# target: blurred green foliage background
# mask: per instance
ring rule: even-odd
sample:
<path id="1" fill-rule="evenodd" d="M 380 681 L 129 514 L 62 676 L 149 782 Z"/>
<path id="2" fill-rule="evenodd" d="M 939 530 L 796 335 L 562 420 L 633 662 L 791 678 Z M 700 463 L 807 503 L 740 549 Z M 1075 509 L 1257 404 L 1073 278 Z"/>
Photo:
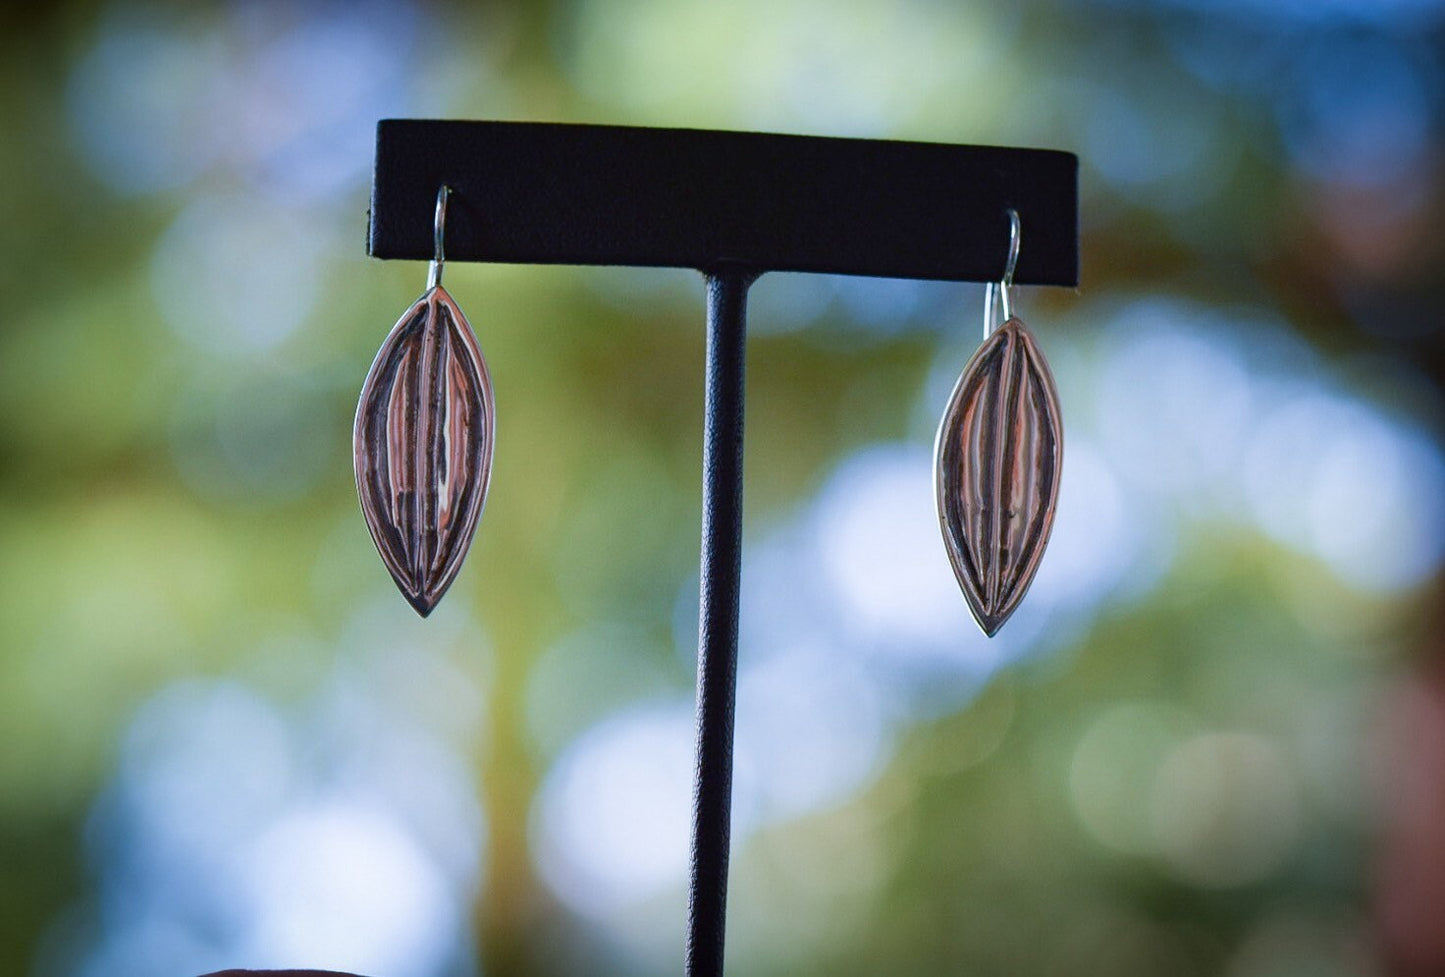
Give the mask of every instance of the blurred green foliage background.
<path id="1" fill-rule="evenodd" d="M 752 289 L 747 462 L 748 514 L 729 961 L 735 975 L 1445 974 L 1445 725 L 1440 568 L 1445 548 L 1441 329 L 1445 8 L 1438 0 L 868 0 L 843 6 L 810 0 L 549 0 L 533 3 L 113 3 L 6 6 L 0 25 L 0 838 L 0 972 L 48 977 L 192 974 L 227 966 L 314 966 L 392 977 L 678 973 L 682 956 L 700 476 L 702 284 L 692 272 L 452 265 L 447 284 L 475 326 L 497 385 L 499 435 L 492 492 L 467 568 L 432 620 L 420 622 L 392 588 L 358 513 L 349 457 L 350 418 L 371 354 L 425 282 L 423 268 L 363 257 L 374 121 L 396 115 L 673 125 L 1063 148 L 1082 157 L 1083 278 L 1079 292 L 1024 288 L 1016 299 L 1058 373 L 1068 436 L 1056 537 L 1025 607 L 993 643 L 978 635 L 949 574 L 930 499 L 929 443 L 952 381 L 979 339 L 981 287 L 770 274 Z"/>

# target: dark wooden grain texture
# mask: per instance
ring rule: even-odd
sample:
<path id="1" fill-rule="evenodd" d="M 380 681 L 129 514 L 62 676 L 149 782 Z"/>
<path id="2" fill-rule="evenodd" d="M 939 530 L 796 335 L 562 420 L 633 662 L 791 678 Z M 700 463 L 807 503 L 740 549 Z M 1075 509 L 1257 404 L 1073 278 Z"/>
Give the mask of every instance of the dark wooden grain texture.
<path id="1" fill-rule="evenodd" d="M 354 427 L 354 465 L 362 510 L 377 549 L 403 596 L 423 618 L 435 607 L 455 578 L 472 541 L 487 496 L 494 439 L 494 398 L 487 368 L 470 325 L 448 293 L 440 286 L 429 289 L 398 321 L 378 353 L 362 390 Z"/>
<path id="2" fill-rule="evenodd" d="M 1062 418 L 1055 385 L 1046 362 L 1031 334 L 1019 319 L 1011 318 L 985 341 L 963 370 L 940 425 L 936 446 L 936 498 L 948 556 L 972 612 L 985 633 L 992 636 L 1016 609 L 1038 570 L 1053 525 L 1060 481 L 1063 445 Z"/>

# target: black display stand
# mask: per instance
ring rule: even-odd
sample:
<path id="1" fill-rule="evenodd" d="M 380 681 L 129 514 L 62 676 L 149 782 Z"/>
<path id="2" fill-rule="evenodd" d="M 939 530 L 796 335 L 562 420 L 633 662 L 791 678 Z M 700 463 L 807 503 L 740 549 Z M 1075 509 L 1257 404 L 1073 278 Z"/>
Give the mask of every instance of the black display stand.
<path id="1" fill-rule="evenodd" d="M 452 187 L 446 230 L 447 261 L 689 267 L 707 276 L 707 329 L 700 621 L 697 700 L 698 739 L 686 962 L 688 977 L 722 977 L 727 884 L 741 549 L 746 296 L 751 281 L 771 270 L 959 281 L 1000 280 L 1008 252 L 1010 208 L 1018 212 L 1024 236 L 1014 280 L 1018 284 L 1074 286 L 1078 283 L 1077 158 L 1057 151 L 693 130 L 498 122 L 387 120 L 379 122 L 369 241 L 373 257 L 430 260 L 433 256 L 433 212 L 439 186 Z"/>

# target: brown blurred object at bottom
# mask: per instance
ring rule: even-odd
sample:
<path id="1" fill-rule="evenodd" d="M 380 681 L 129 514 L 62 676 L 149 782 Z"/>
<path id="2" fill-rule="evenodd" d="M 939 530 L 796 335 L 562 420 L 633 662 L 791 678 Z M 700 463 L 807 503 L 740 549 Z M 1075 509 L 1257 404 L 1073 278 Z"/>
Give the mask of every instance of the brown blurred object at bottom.
<path id="1" fill-rule="evenodd" d="M 1437 657 L 1407 679 L 1386 698 L 1379 755 L 1379 788 L 1382 801 L 1375 924 L 1389 973 L 1398 977 L 1431 977 L 1445 973 L 1445 657 Z"/>
<path id="2" fill-rule="evenodd" d="M 326 970 L 267 970 L 263 971 L 231 969 L 203 975 L 200 977 L 359 977 L 359 975 Z"/>

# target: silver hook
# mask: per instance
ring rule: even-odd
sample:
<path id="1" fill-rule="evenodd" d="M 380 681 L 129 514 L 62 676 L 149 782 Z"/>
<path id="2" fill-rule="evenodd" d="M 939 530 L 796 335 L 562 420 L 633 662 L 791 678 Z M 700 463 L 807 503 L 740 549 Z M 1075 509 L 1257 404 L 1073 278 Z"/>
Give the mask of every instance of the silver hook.
<path id="1" fill-rule="evenodd" d="M 1010 224 L 1009 245 L 1004 273 L 999 283 L 989 282 L 986 287 L 985 300 L 984 339 L 988 337 L 996 327 L 994 317 L 995 302 L 1001 307 L 1002 321 L 1006 322 L 1013 314 L 1010 290 L 1013 284 L 1014 276 L 1021 245 L 1021 221 L 1015 208 L 1008 208 L 1008 213 Z"/>
<path id="2" fill-rule="evenodd" d="M 441 184 L 437 194 L 434 217 L 434 256 L 429 266 L 428 275 L 428 289 L 440 287 L 445 258 L 444 249 L 444 238 L 447 202 L 452 189 L 447 184 Z"/>

